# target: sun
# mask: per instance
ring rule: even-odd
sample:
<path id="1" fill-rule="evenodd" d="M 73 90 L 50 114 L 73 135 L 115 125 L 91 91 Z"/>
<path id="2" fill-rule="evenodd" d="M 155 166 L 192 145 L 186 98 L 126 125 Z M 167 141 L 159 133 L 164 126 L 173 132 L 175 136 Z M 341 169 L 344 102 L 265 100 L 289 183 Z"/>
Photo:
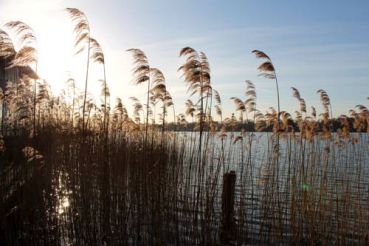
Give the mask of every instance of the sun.
<path id="1" fill-rule="evenodd" d="M 83 53 L 79 55 L 75 56 L 73 26 L 68 16 L 63 7 L 59 3 L 61 2 L 56 0 L 46 1 L 42 0 L 37 2 L 22 1 L 18 1 L 6 2 L 4 6 L 0 5 L 6 14 L 0 17 L 0 23 L 4 24 L 9 21 L 13 21 L 18 20 L 26 23 L 34 30 L 37 41 L 36 45 L 37 53 L 37 64 L 29 64 L 36 71 L 40 78 L 48 83 L 54 95 L 58 95 L 66 86 L 66 82 L 69 78 L 73 78 L 76 82 L 76 87 L 83 88 L 85 78 L 87 54 Z M 90 84 L 92 84 L 88 90 L 96 100 L 98 96 L 98 89 L 95 82 Z M 19 45 L 11 30 L 6 30 L 12 38 L 16 49 L 19 50 Z M 89 77 L 93 79 L 98 76 L 96 72 L 92 72 Z"/>
<path id="2" fill-rule="evenodd" d="M 54 94 L 60 93 L 66 86 L 66 81 L 71 78 L 75 79 L 76 85 L 80 90 L 83 90 L 85 85 L 87 65 L 87 59 L 88 59 L 86 50 L 76 56 L 76 48 L 74 47 L 75 39 L 73 32 L 73 27 L 67 14 L 61 9 L 59 9 L 58 18 L 54 18 L 53 21 L 52 26 L 48 25 L 39 26 L 39 33 L 37 33 L 39 46 L 38 48 L 39 56 L 38 73 L 42 79 L 45 79 L 50 86 Z M 88 76 L 89 84 L 87 89 L 89 96 L 93 98 L 98 104 L 99 102 L 101 88 L 97 80 L 102 79 L 102 68 L 90 62 L 89 67 L 90 67 Z"/>
<path id="3" fill-rule="evenodd" d="M 67 89 L 67 82 L 70 78 L 74 79 L 77 88 L 79 92 L 83 92 L 85 88 L 87 65 L 87 49 L 83 52 L 77 55 L 75 54 L 77 50 L 74 46 L 76 37 L 73 31 L 75 27 L 70 17 L 66 11 L 66 2 L 61 0 L 38 0 L 37 2 L 25 0 L 0 1 L 0 8 L 3 12 L 0 16 L 0 27 L 9 33 L 14 43 L 16 51 L 21 49 L 10 29 L 2 26 L 10 21 L 22 21 L 32 28 L 37 39 L 36 50 L 37 48 L 37 64 L 29 64 L 37 73 L 42 81 L 46 81 L 48 84 L 53 96 L 59 96 L 62 91 Z M 101 42 L 107 62 L 106 69 L 106 76 L 110 94 L 110 103 L 115 103 L 117 97 L 127 101 L 132 94 L 138 95 L 142 94 L 142 98 L 146 98 L 141 89 L 131 84 L 131 65 L 124 48 L 110 47 L 110 40 L 94 29 L 91 36 Z M 88 73 L 88 97 L 92 98 L 98 106 L 102 101 L 102 84 L 100 81 L 105 78 L 101 64 L 95 64 L 90 58 Z"/>
<path id="4" fill-rule="evenodd" d="M 82 88 L 85 76 L 87 56 L 85 52 L 79 55 L 75 55 L 73 27 L 63 8 L 59 8 L 55 13 L 56 16 L 48 23 L 46 25 L 41 23 L 35 27 L 38 40 L 38 73 L 42 79 L 45 79 L 50 86 L 54 94 L 60 93 L 61 90 L 65 88 L 66 82 L 69 78 L 73 78 L 76 82 L 76 86 Z M 41 22 L 45 23 L 46 19 Z"/>

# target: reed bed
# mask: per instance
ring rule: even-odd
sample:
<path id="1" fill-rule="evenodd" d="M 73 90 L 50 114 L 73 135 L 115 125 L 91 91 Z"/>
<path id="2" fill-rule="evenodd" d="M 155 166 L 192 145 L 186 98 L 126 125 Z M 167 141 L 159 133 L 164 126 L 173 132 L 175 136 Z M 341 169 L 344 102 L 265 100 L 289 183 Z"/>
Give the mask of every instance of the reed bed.
<path id="1" fill-rule="evenodd" d="M 221 96 L 211 85 L 210 66 L 205 54 L 187 46 L 180 51 L 185 63 L 179 68 L 190 92 L 197 97 L 198 102 L 186 101 L 186 113 L 176 115 L 173 100 L 165 85 L 165 77 L 159 69 L 151 67 L 144 52 L 137 49 L 128 50 L 134 57 L 134 82 L 148 84 L 146 105 L 133 96 L 133 113 L 130 117 L 120 98 L 112 107 L 108 85 L 105 79 L 101 81 L 101 98 L 103 103 L 100 107 L 87 96 L 89 62 L 95 62 L 104 66 L 105 61 L 100 43 L 90 37 L 91 31 L 84 13 L 76 9 L 67 9 L 76 25 L 76 45 L 82 54 L 87 54 L 87 71 L 84 91 L 77 89 L 73 78 L 68 79 L 64 92 L 58 96 L 53 96 L 46 82 L 23 74 L 14 81 L 8 81 L 0 92 L 0 101 L 2 106 L 0 148 L 0 245 L 212 245 L 283 244 L 321 245 L 334 244 L 368 244 L 369 236 L 369 170 L 367 166 L 369 159 L 369 110 L 363 105 L 358 105 L 346 115 L 332 120 L 332 108 L 328 94 L 323 90 L 318 91 L 324 110 L 318 117 L 314 107 L 308 115 L 305 101 L 296 88 L 292 88 L 292 94 L 299 106 L 295 118 L 280 109 L 279 98 L 277 108 L 262 114 L 257 108 L 255 86 L 250 80 L 245 83 L 245 99 L 231 98 L 235 105 L 235 112 L 230 118 L 223 118 Z M 25 42 L 23 51 L 15 51 L 7 32 L 0 31 L 0 58 L 10 62 L 6 68 L 37 65 L 36 39 L 33 30 L 23 22 L 10 22 L 7 26 Z M 258 68 L 264 77 L 275 80 L 278 94 L 278 82 L 272 59 L 261 51 L 255 50 L 256 56 L 264 61 Z M 234 195 L 225 194 L 224 176 L 235 175 Z M 177 131 L 168 131 L 168 110 L 172 110 L 175 117 L 172 127 Z M 189 124 L 188 119 L 193 123 L 190 131 L 179 131 Z M 215 122 L 213 112 L 217 114 L 220 120 Z M 233 209 L 225 213 L 226 206 Z"/>

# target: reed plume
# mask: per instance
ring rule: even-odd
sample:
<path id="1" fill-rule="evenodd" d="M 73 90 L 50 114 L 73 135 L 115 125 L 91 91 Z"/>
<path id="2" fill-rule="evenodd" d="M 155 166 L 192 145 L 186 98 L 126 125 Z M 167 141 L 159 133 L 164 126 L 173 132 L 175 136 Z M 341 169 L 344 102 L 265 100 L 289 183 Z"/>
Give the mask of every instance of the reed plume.
<path id="1" fill-rule="evenodd" d="M 240 112 L 240 120 L 242 124 L 243 122 L 243 115 L 246 110 L 246 107 L 243 101 L 240 99 L 236 97 L 231 97 L 231 101 L 232 99 L 236 107 L 236 111 Z"/>
<path id="2" fill-rule="evenodd" d="M 103 68 L 103 80 L 100 80 L 101 85 L 102 89 L 101 94 L 103 97 L 104 105 L 103 132 L 108 131 L 107 124 L 109 113 L 108 109 L 109 107 L 109 103 L 107 102 L 107 98 L 111 97 L 110 96 L 109 90 L 107 85 L 106 76 L 106 72 L 105 59 L 103 51 L 101 46 L 97 40 L 93 38 L 90 37 L 90 42 L 89 40 L 90 46 L 90 59 L 94 62 L 98 64 L 101 64 Z M 108 134 L 108 132 L 105 133 Z"/>
<path id="3" fill-rule="evenodd" d="M 293 92 L 293 97 L 294 97 L 298 100 L 300 108 L 300 112 L 302 113 L 306 113 L 306 104 L 304 99 L 300 96 L 300 92 L 294 87 L 291 87 L 291 88 Z"/>
<path id="4" fill-rule="evenodd" d="M 30 26 L 25 23 L 21 21 L 10 21 L 4 25 L 14 32 L 20 46 L 22 47 L 17 51 L 8 68 L 16 67 L 17 66 L 24 67 L 28 66 L 35 65 L 35 69 L 37 74 L 38 59 L 37 50 L 37 39 L 34 30 Z M 34 95 L 33 100 L 33 134 L 36 135 L 36 112 L 37 82 L 38 81 L 34 80 L 34 87 L 33 91 Z"/>
<path id="5" fill-rule="evenodd" d="M 320 89 L 316 92 L 320 95 L 320 100 L 326 113 L 331 116 L 332 116 L 332 110 L 330 110 L 331 105 L 330 103 L 330 99 L 326 91 L 322 89 Z"/>
<path id="6" fill-rule="evenodd" d="M 132 53 L 135 67 L 134 68 L 133 73 L 135 77 L 134 80 L 135 84 L 140 84 L 146 82 L 147 82 L 147 93 L 146 112 L 145 133 L 145 143 L 147 142 L 148 126 L 149 114 L 150 92 L 150 68 L 147 56 L 145 54 L 142 50 L 138 49 L 128 49 L 127 51 Z"/>
<path id="7" fill-rule="evenodd" d="M 246 84 L 247 84 L 245 93 L 247 100 L 246 98 L 245 104 L 244 102 L 246 108 L 248 112 L 254 112 L 256 109 L 256 98 L 257 98 L 255 86 L 250 80 L 246 80 Z"/>
<path id="8" fill-rule="evenodd" d="M 159 69 L 155 68 L 151 68 L 152 83 L 153 87 L 152 87 L 150 92 L 153 94 L 153 98 L 162 102 L 162 106 L 163 110 L 162 115 L 162 133 L 164 133 L 165 121 L 165 117 L 167 113 L 167 108 L 174 105 L 173 104 L 172 98 L 167 90 L 165 83 L 165 78 L 163 74 Z M 175 120 L 174 118 L 174 122 L 175 124 Z M 175 113 L 174 116 L 175 118 Z"/>
<path id="9" fill-rule="evenodd" d="M 78 9 L 74 8 L 65 8 L 75 26 L 73 31 L 75 35 L 75 42 L 74 46 L 76 49 L 76 55 L 82 52 L 87 48 L 87 54 L 86 71 L 85 80 L 84 93 L 82 111 L 82 131 L 85 135 L 85 117 L 87 97 L 88 81 L 89 75 L 90 53 L 90 45 L 91 41 L 90 34 L 90 26 L 88 20 L 86 16 L 83 12 Z"/>
<path id="10" fill-rule="evenodd" d="M 196 108 L 193 102 L 191 101 L 193 100 L 188 99 L 185 104 L 185 110 L 186 108 L 185 115 L 187 116 L 191 116 L 192 120 L 194 116 L 194 112 L 196 111 Z"/>
<path id="11" fill-rule="evenodd" d="M 219 92 L 217 90 L 213 89 L 214 93 L 214 97 L 216 104 L 214 107 L 215 107 L 216 113 L 220 118 L 221 125 L 223 122 L 223 117 L 221 104 L 222 102 L 221 103 L 221 98 Z"/>
<path id="12" fill-rule="evenodd" d="M 17 51 L 14 58 L 13 58 L 9 67 L 10 68 L 17 66 L 26 66 L 35 65 L 37 74 L 37 63 L 38 59 L 37 54 L 37 39 L 34 30 L 30 26 L 23 22 L 19 21 L 12 21 L 5 24 L 6 27 L 13 31 L 20 47 L 21 47 L 18 52 Z M 5 46 L 5 50 L 12 54 L 14 48 L 10 40 L 7 36 L 5 32 L 1 33 L 2 38 L 2 42 Z"/>
<path id="13" fill-rule="evenodd" d="M 211 89 L 210 80 L 210 67 L 206 55 L 202 52 L 198 52 L 194 49 L 190 47 L 185 47 L 181 49 L 179 56 L 182 57 L 182 56 L 186 57 L 185 64 L 178 68 L 178 71 L 181 71 L 187 84 L 188 91 L 192 93 L 191 95 L 198 93 L 200 105 L 199 110 L 199 153 L 201 153 L 202 145 L 202 138 L 204 127 L 204 120 L 206 113 L 206 109 L 204 103 L 204 97 L 207 102 Z M 201 160 L 201 157 L 198 158 Z"/>
<path id="14" fill-rule="evenodd" d="M 277 124 L 277 128 L 278 128 L 280 117 L 280 105 L 279 92 L 278 79 L 276 73 L 275 68 L 270 57 L 263 52 L 258 50 L 253 50 L 252 53 L 254 53 L 256 56 L 258 58 L 266 60 L 266 61 L 261 64 L 258 68 L 259 71 L 261 72 L 260 75 L 268 79 L 274 79 L 276 84 L 277 100 L 278 112 L 277 119 L 278 117 Z"/>
<path id="15" fill-rule="evenodd" d="M 14 48 L 13 42 L 7 33 L 1 29 L 0 30 L 0 57 L 8 58 L 14 56 L 16 52 Z"/>

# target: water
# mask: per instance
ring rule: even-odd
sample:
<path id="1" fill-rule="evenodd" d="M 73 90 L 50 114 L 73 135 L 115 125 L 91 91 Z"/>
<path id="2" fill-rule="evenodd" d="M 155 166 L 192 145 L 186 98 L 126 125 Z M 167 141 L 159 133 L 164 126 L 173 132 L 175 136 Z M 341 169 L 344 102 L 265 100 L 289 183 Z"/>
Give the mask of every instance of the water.
<path id="1" fill-rule="evenodd" d="M 222 140 L 218 135 L 205 134 L 203 138 L 201 162 L 198 153 L 198 136 L 194 133 L 171 133 L 162 140 L 160 134 L 152 138 L 156 144 L 144 151 L 138 138 L 115 138 L 110 141 L 108 155 L 99 138 L 91 137 L 84 147 L 74 138 L 57 138 L 52 141 L 42 141 L 39 147 L 44 155 L 45 166 L 39 169 L 37 163 L 20 160 L 2 170 L 2 205 L 1 215 L 4 221 L 1 227 L 0 242 L 22 244 L 100 245 L 105 242 L 112 245 L 141 244 L 220 244 L 223 218 L 222 203 L 223 174 L 232 170 L 236 173 L 234 224 L 228 240 L 240 244 L 281 243 L 318 243 L 322 244 L 341 243 L 365 243 L 368 229 L 369 166 L 368 134 L 351 134 L 354 140 L 327 141 L 316 138 L 310 142 L 289 135 L 280 138 L 279 149 L 276 148 L 276 139 L 272 134 L 260 133 L 244 133 L 240 139 L 241 133 L 227 133 L 227 137 Z"/>
<path id="2" fill-rule="evenodd" d="M 293 236 L 293 230 L 301 230 L 301 237 L 309 240 L 322 237 L 318 225 L 321 219 L 329 229 L 324 230 L 323 240 L 344 240 L 341 242 L 362 242 L 358 238 L 365 236 L 368 228 L 368 223 L 362 223 L 362 227 L 358 226 L 358 221 L 362 222 L 363 214 L 368 215 L 368 194 L 369 186 L 368 165 L 369 161 L 368 148 L 368 136 L 364 134 L 351 134 L 352 139 L 339 139 L 338 135 L 333 135 L 334 141 L 321 140 L 318 136 L 311 142 L 287 135 L 280 138 L 279 152 L 275 152 L 275 139 L 272 134 L 260 133 L 247 133 L 242 136 L 242 140 L 234 141 L 242 133 L 229 133 L 229 138 L 223 141 L 225 152 L 224 164 L 220 173 L 235 169 L 237 175 L 236 190 L 236 210 L 235 217 L 236 221 L 246 220 L 248 237 L 245 241 L 258 243 L 265 232 L 266 241 L 270 240 L 273 233 L 277 234 L 278 242 L 290 242 Z M 212 155 L 213 159 L 220 155 L 222 142 L 216 138 L 210 148 L 217 150 Z M 218 200 L 221 194 L 222 182 L 217 182 Z M 212 161 L 211 157 L 207 164 L 210 168 Z M 316 216 L 323 216 L 327 217 L 317 219 Z M 272 224 L 278 219 L 277 226 Z M 316 226 L 318 227 L 310 230 L 309 227 Z M 271 233 L 272 227 L 277 231 Z M 247 153 L 251 144 L 251 152 Z M 220 214 L 220 206 L 216 206 Z"/>

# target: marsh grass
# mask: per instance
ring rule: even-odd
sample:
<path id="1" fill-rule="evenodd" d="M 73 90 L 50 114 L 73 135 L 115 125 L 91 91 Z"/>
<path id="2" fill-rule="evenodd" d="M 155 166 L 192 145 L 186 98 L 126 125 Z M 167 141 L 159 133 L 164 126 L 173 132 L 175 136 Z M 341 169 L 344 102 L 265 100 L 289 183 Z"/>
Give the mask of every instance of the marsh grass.
<path id="1" fill-rule="evenodd" d="M 104 245 L 154 245 L 173 244 L 177 245 L 262 244 L 368 244 L 369 228 L 369 167 L 368 131 L 369 113 L 365 105 L 358 105 L 345 116 L 340 116 L 338 131 L 333 130 L 332 108 L 328 94 L 323 90 L 318 91 L 324 110 L 319 117 L 314 107 L 308 115 L 305 101 L 295 87 L 291 89 L 299 104 L 295 119 L 286 111 L 276 110 L 272 108 L 264 114 L 257 109 L 255 85 L 249 80 L 245 85 L 245 99 L 232 97 L 239 119 L 234 114 L 229 118 L 223 117 L 221 96 L 211 85 L 210 66 L 205 54 L 187 46 L 179 52 L 185 58 L 184 65 L 179 68 L 190 92 L 197 97 L 197 102 L 187 99 L 185 114 L 176 115 L 172 98 L 166 87 L 164 74 L 157 68 L 149 67 L 146 56 L 141 50 L 131 49 L 135 57 L 134 72 L 136 84 L 148 82 L 146 106 L 135 97 L 131 98 L 134 110 L 132 116 L 128 115 L 126 107 L 120 98 L 112 107 L 106 77 L 101 81 L 103 105 L 99 106 L 87 97 L 87 74 L 85 90 L 79 91 L 71 77 L 67 82 L 65 91 L 58 98 L 52 94 L 46 82 L 29 77 L 25 73 L 14 81 L 8 81 L 0 93 L 2 109 L 0 148 L 0 222 L 0 245 Z M 88 65 L 90 59 L 104 66 L 105 62 L 101 47 L 90 35 L 87 19 L 81 11 L 69 9 L 77 25 L 77 44 L 88 42 Z M 223 175 L 235 170 L 236 178 L 233 218 L 234 228 L 224 238 L 222 203 Z M 167 131 L 167 113 L 172 107 L 176 130 L 187 124 L 186 118 L 190 118 L 194 127 L 188 132 Z M 264 52 L 255 51 L 258 57 L 268 59 L 259 68 L 267 77 L 276 79 L 274 65 Z M 0 30 L 0 58 L 15 52 L 6 33 Z M 238 126 L 251 125 L 261 133 L 246 130 L 236 131 Z M 213 108 L 221 121 L 216 123 L 212 115 Z"/>

